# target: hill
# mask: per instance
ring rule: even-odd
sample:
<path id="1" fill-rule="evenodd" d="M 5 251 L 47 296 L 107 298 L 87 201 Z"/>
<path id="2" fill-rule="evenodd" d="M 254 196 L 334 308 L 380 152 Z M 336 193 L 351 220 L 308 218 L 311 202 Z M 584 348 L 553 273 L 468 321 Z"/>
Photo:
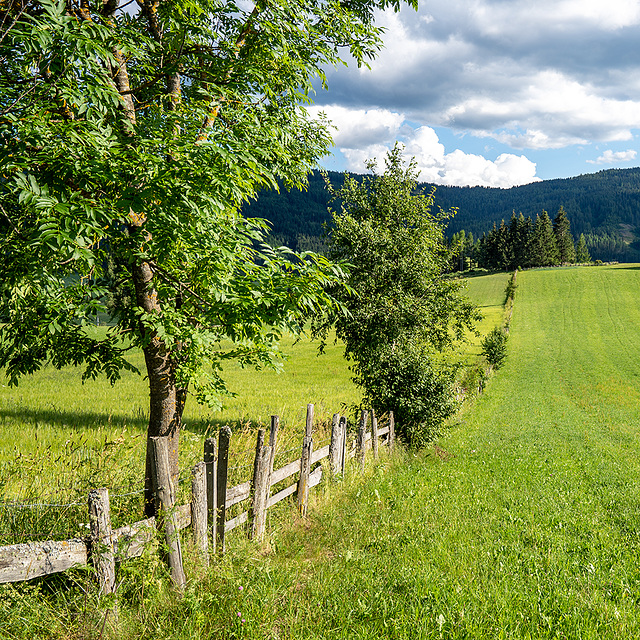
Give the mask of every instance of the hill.
<path id="1" fill-rule="evenodd" d="M 595 259 L 629 262 L 640 260 L 640 168 L 607 170 L 565 179 L 554 179 L 506 189 L 479 187 L 464 187 L 436 186 L 436 204 L 445 209 L 456 207 L 458 212 L 449 224 L 448 235 L 463 229 L 477 238 L 503 219 L 507 222 L 513 211 L 534 217 L 544 209 L 553 217 L 561 205 L 566 209 L 574 237 L 585 234 L 591 255 Z M 327 208 L 329 199 L 321 174 L 315 173 L 310 176 L 308 191 L 263 192 L 256 201 L 244 210 L 249 215 L 272 221 L 274 240 L 298 249 L 321 249 L 323 226 L 329 219 Z M 342 174 L 330 172 L 329 176 L 333 184 L 341 183 Z M 422 184 L 426 191 L 434 185 Z"/>

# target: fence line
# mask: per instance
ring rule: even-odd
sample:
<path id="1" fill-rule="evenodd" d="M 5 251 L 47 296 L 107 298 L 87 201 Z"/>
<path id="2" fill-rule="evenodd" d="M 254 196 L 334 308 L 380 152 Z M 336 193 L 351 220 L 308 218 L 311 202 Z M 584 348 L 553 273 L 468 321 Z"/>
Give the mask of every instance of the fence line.
<path id="1" fill-rule="evenodd" d="M 313 447 L 313 405 L 309 403 L 301 453 L 300 457 L 274 470 L 279 418 L 273 415 L 267 445 L 265 429 L 258 430 L 253 466 L 253 474 L 250 480 L 228 487 L 230 428 L 225 426 L 220 430 L 217 445 L 214 438 L 206 438 L 202 461 L 191 470 L 192 495 L 190 504 L 175 505 L 175 488 L 167 471 L 166 438 L 152 438 L 153 456 L 153 483 L 156 512 L 155 516 L 112 530 L 109 492 L 106 488 L 90 491 L 88 498 L 90 534 L 87 538 L 77 538 L 61 541 L 29 542 L 0 547 L 0 583 L 24 581 L 90 564 L 94 567 L 100 593 L 112 593 L 115 589 L 115 564 L 142 555 L 146 546 L 160 535 L 165 540 L 159 547 L 171 570 L 172 580 L 179 590 L 185 586 L 179 531 L 191 526 L 195 546 L 203 563 L 208 564 L 210 552 L 222 557 L 225 550 L 225 534 L 248 522 L 247 532 L 250 538 L 260 540 L 264 536 L 267 510 L 288 497 L 297 494 L 297 505 L 301 515 L 307 515 L 309 490 L 321 483 L 323 473 L 322 460 L 329 459 L 329 472 L 334 477 L 344 473 L 347 460 L 357 457 L 358 468 L 363 469 L 366 451 L 372 448 L 374 457 L 378 457 L 378 444 L 383 438 L 390 451 L 393 447 L 395 435 L 393 411 L 389 413 L 389 425 L 379 428 L 376 415 L 371 411 L 371 430 L 367 430 L 370 412 L 362 411 L 356 440 L 348 443 L 346 418 L 337 414 L 333 416 L 330 442 L 315 451 Z M 248 500 L 247 509 L 227 520 L 227 509 Z M 297 474 L 299 479 L 272 494 L 272 488 Z"/>

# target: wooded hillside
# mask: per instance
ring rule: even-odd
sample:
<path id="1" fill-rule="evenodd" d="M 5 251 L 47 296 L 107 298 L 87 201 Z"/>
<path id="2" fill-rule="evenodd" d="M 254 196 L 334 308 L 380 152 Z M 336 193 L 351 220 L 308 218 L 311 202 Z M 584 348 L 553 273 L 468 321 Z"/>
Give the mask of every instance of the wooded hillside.
<path id="1" fill-rule="evenodd" d="M 535 217 L 545 209 L 553 217 L 561 206 L 565 208 L 575 239 L 584 232 L 592 258 L 601 260 L 640 261 L 640 231 L 640 168 L 607 170 L 566 179 L 549 180 L 507 189 L 479 187 L 452 187 L 437 185 L 435 203 L 445 209 L 455 207 L 459 210 L 448 226 L 448 236 L 462 229 L 479 238 L 503 219 L 508 222 L 513 212 Z M 330 219 L 326 210 L 329 198 L 320 173 L 310 175 L 308 192 L 293 191 L 263 192 L 257 201 L 246 208 L 249 215 L 267 218 L 273 225 L 273 236 L 276 241 L 301 250 L 321 248 L 322 225 Z M 342 180 L 342 174 L 330 172 L 331 183 L 339 184 Z M 427 191 L 433 185 L 421 184 Z"/>

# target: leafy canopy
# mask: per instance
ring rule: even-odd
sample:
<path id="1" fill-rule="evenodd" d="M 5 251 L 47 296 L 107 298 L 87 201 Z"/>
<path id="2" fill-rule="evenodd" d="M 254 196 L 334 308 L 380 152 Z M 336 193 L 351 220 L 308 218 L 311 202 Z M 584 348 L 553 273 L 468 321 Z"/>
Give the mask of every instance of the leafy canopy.
<path id="1" fill-rule="evenodd" d="M 362 182 L 346 176 L 343 187 L 333 193 L 341 202 L 340 211 L 333 211 L 334 228 L 330 232 L 331 258 L 349 263 L 348 288 L 336 291 L 335 296 L 349 309 L 350 317 L 336 317 L 337 335 L 344 341 L 346 354 L 353 364 L 354 379 L 363 389 L 366 402 L 379 412 L 394 410 L 400 435 L 413 444 L 422 445 L 455 407 L 452 385 L 453 371 L 447 366 L 442 354 L 470 328 L 478 317 L 477 311 L 462 294 L 460 281 L 443 277 L 449 257 L 443 233 L 444 223 L 451 213 L 433 212 L 433 191 L 428 195 L 416 191 L 416 164 L 403 165 L 400 146 L 396 146 L 386 157 L 384 173 L 365 177 Z M 368 168 L 375 172 L 373 161 Z"/>
<path id="2" fill-rule="evenodd" d="M 374 9 L 400 6 L 395 0 L 278 0 L 274 2 L 219 2 L 215 0 L 138 0 L 136 4 L 110 0 L 4 0 L 0 5 L 0 289 L 1 300 L 0 361 L 12 384 L 48 361 L 56 366 L 84 363 L 86 377 L 104 372 L 113 382 L 128 365 L 125 352 L 134 346 L 145 349 L 148 372 L 164 358 L 167 375 L 183 386 L 191 385 L 200 399 L 210 401 L 225 388 L 219 373 L 221 361 L 233 357 L 246 364 L 269 365 L 278 357 L 277 340 L 284 330 L 299 332 L 307 316 L 334 302 L 323 291 L 342 276 L 340 269 L 320 256 L 270 249 L 262 243 L 267 223 L 240 217 L 239 207 L 265 185 L 304 185 L 305 175 L 330 144 L 325 122 L 311 120 L 301 105 L 310 101 L 315 77 L 325 82 L 324 69 L 347 55 L 364 65 L 380 48 L 379 30 L 373 25 Z M 99 317 L 108 317 L 110 326 L 105 335 L 86 330 Z"/>

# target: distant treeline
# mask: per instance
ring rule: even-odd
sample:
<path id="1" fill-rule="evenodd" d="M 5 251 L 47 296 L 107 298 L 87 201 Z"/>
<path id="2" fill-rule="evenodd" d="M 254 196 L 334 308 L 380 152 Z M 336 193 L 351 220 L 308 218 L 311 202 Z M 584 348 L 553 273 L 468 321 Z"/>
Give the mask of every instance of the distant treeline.
<path id="1" fill-rule="evenodd" d="M 572 178 L 543 181 L 510 189 L 436 186 L 435 204 L 446 210 L 454 207 L 458 211 L 450 222 L 447 231 L 449 238 L 463 229 L 477 238 L 492 231 L 494 225 L 500 226 L 502 220 L 509 221 L 515 212 L 516 218 L 521 213 L 535 224 L 535 219 L 542 211 L 557 212 L 562 205 L 571 223 L 573 234 L 578 239 L 582 233 L 592 258 L 605 261 L 616 260 L 623 262 L 640 261 L 640 245 L 635 234 L 640 227 L 640 168 L 620 170 L 607 170 Z M 285 244 L 297 250 L 324 250 L 324 225 L 329 223 L 330 217 L 327 210 L 329 199 L 322 176 L 317 172 L 310 175 L 308 189 L 304 192 L 296 190 L 265 191 L 244 210 L 247 215 L 265 218 L 273 224 L 272 241 L 277 244 Z M 344 175 L 329 171 L 330 181 L 337 187 L 341 184 Z M 421 184 L 428 192 L 433 185 Z"/>
<path id="2" fill-rule="evenodd" d="M 452 270 L 462 270 L 476 266 L 489 269 L 512 270 L 517 268 L 540 267 L 563 264 L 588 263 L 591 259 L 584 234 L 580 235 L 578 242 L 574 242 L 566 212 L 561 206 L 552 222 L 547 212 L 543 210 L 534 220 L 530 217 L 512 214 L 509 224 L 494 225 L 490 232 L 475 241 L 472 233 L 462 230 L 454 234 L 451 239 L 452 258 L 450 266 Z"/>

